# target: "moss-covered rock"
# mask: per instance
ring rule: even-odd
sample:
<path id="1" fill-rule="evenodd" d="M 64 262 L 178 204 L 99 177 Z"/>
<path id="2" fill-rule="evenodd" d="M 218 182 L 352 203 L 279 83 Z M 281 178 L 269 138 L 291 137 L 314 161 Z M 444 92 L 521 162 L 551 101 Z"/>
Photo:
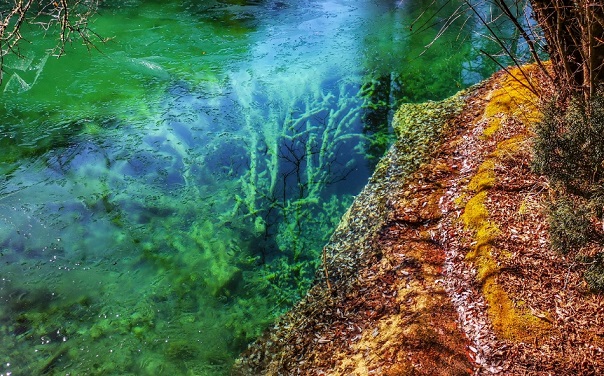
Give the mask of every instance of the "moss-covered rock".
<path id="1" fill-rule="evenodd" d="M 469 91 L 462 91 L 451 97 L 439 102 L 430 102 L 415 104 L 403 104 L 394 115 L 392 124 L 397 140 L 378 165 L 370 181 L 375 182 L 384 179 L 387 174 L 396 179 L 402 179 L 417 169 L 421 164 L 425 162 L 441 141 L 441 136 L 447 128 L 448 121 L 461 111 L 464 101 L 464 96 Z"/>
<path id="2" fill-rule="evenodd" d="M 399 140 L 407 140 L 411 142 L 420 141 L 427 141 L 441 131 L 444 124 L 449 119 L 460 111 L 463 105 L 463 98 L 466 91 L 462 91 L 449 98 L 439 102 L 412 103 L 402 104 L 394 116 L 393 127 L 396 135 Z"/>

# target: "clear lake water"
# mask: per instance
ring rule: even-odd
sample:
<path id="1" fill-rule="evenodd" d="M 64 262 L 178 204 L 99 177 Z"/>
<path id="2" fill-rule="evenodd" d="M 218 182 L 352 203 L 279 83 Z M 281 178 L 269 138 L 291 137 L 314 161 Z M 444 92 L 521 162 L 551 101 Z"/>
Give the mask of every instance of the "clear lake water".
<path id="1" fill-rule="evenodd" d="M 447 33 L 426 50 L 444 22 L 441 15 L 432 16 L 446 1 L 342 0 L 249 0 L 104 1 L 89 26 L 106 39 L 90 51 L 75 40 L 58 60 L 51 51 L 57 41 L 34 27 L 25 27 L 20 58 L 7 55 L 1 87 L 0 126 L 0 375 L 227 375 L 234 359 L 278 317 L 305 295 L 321 262 L 321 251 L 344 212 L 365 185 L 377 161 L 393 139 L 388 122 L 399 103 L 442 99 L 490 75 L 497 67 L 478 52 L 492 46 L 478 35 L 478 21 L 457 20 L 459 32 Z M 410 28 L 425 6 L 429 10 Z"/>

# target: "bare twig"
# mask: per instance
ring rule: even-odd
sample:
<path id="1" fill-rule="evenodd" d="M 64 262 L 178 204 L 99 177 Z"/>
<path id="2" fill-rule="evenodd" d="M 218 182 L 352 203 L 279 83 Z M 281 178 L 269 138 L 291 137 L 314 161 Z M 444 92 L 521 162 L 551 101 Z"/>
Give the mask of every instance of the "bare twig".
<path id="1" fill-rule="evenodd" d="M 13 5 L 0 5 L 0 71 L 3 67 L 4 57 L 9 54 L 21 55 L 18 49 L 19 42 L 24 38 L 21 33 L 22 25 L 27 24 L 35 25 L 46 31 L 52 30 L 56 26 L 59 31 L 55 55 L 60 57 L 64 54 L 66 44 L 73 42 L 75 34 L 89 49 L 96 46 L 91 37 L 93 37 L 101 42 L 106 41 L 96 33 L 89 29 L 89 20 L 97 11 L 99 0 L 43 0 L 36 2 L 32 0 L 15 0 Z M 0 83 L 2 77 L 0 73 Z"/>

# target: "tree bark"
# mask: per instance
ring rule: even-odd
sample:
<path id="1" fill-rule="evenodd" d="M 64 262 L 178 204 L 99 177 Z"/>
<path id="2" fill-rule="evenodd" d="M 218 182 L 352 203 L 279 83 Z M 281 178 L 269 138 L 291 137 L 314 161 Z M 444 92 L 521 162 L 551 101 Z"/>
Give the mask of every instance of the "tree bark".
<path id="1" fill-rule="evenodd" d="M 557 86 L 561 89 L 561 94 L 566 97 L 575 94 L 584 94 L 588 99 L 596 88 L 604 82 L 604 1 L 600 0 L 530 0 L 540 27 L 542 28 L 552 62 Z"/>

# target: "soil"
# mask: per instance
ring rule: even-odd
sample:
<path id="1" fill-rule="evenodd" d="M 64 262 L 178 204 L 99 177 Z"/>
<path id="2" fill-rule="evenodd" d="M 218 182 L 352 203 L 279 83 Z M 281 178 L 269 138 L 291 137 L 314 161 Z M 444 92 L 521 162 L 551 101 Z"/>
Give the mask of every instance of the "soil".
<path id="1" fill-rule="evenodd" d="M 535 97 L 515 85 L 507 74 L 501 72 L 463 96 L 463 109 L 448 121 L 438 146 L 431 154 L 428 162 L 403 178 L 396 173 L 396 150 L 392 152 L 388 172 L 373 179 L 373 189 L 380 195 L 361 194 L 326 247 L 324 257 L 325 268 L 319 271 L 316 284 L 301 302 L 243 354 L 232 371 L 234 375 L 558 375 L 604 375 L 604 296 L 589 291 L 583 279 L 584 265 L 550 249 L 546 209 L 550 193 L 547 179 L 533 173 L 530 167 L 532 127 L 535 121 Z M 539 70 L 526 68 L 532 79 L 539 81 Z"/>

